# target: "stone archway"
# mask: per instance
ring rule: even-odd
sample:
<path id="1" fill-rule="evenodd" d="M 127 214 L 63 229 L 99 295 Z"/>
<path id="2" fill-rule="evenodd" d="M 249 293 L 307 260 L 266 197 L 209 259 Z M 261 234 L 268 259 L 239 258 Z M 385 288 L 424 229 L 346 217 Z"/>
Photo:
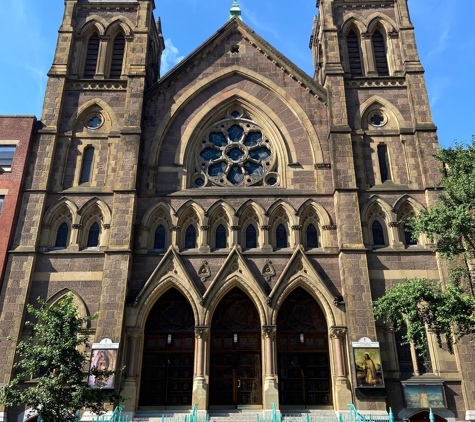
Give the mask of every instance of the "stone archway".
<path id="1" fill-rule="evenodd" d="M 279 385 L 279 397 L 280 407 L 309 408 L 316 406 L 324 406 L 332 404 L 330 364 L 328 337 L 328 327 L 322 310 L 312 296 L 300 287 L 290 293 L 279 310 L 277 318 L 277 354 Z"/>
<path id="2" fill-rule="evenodd" d="M 211 326 L 210 365 L 210 387 L 209 402 L 210 408 L 229 408 L 262 407 L 262 380 L 261 357 L 261 325 L 257 309 L 252 301 L 243 291 L 236 287 L 226 294 L 221 300 L 214 313 Z"/>
<path id="3" fill-rule="evenodd" d="M 150 311 L 145 324 L 141 382 L 139 405 L 140 410 L 152 409 L 183 408 L 189 409 L 192 404 L 192 396 L 194 364 L 195 321 L 193 311 L 189 302 L 178 290 L 172 288 L 163 294 L 157 301 Z"/>

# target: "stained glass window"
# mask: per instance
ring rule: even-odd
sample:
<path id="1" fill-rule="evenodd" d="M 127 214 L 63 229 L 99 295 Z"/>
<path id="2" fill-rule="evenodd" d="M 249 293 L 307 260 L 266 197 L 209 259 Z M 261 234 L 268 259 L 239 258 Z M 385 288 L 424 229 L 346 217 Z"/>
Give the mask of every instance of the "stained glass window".
<path id="1" fill-rule="evenodd" d="M 87 247 L 97 247 L 99 242 L 99 239 L 100 229 L 99 225 L 96 221 L 90 228 L 89 230 L 87 242 Z"/>
<path id="2" fill-rule="evenodd" d="M 251 223 L 246 229 L 246 248 L 257 248 L 257 234 L 255 226 Z"/>
<path id="3" fill-rule="evenodd" d="M 417 245 L 417 240 L 413 240 L 413 232 L 412 228 L 408 225 L 405 224 L 404 227 L 405 242 L 406 246 Z"/>
<path id="4" fill-rule="evenodd" d="M 377 219 L 376 221 L 374 221 L 372 225 L 373 243 L 376 246 L 382 246 L 386 245 L 385 240 L 383 228 L 381 224 Z"/>
<path id="5" fill-rule="evenodd" d="M 165 229 L 163 225 L 159 225 L 155 231 L 154 244 L 154 249 L 165 249 L 165 233 L 166 235 Z"/>
<path id="6" fill-rule="evenodd" d="M 67 241 L 69 229 L 68 224 L 64 222 L 59 227 L 57 231 L 56 239 L 55 243 L 55 247 L 60 248 L 66 248 L 67 246 Z"/>
<path id="7" fill-rule="evenodd" d="M 191 223 L 186 230 L 185 235 L 185 248 L 187 249 L 191 249 L 196 247 L 196 230 L 195 228 Z"/>
<path id="8" fill-rule="evenodd" d="M 216 230 L 215 237 L 215 247 L 219 249 L 227 248 L 226 247 L 226 245 L 227 235 L 225 227 L 223 225 L 219 225 Z"/>
<path id="9" fill-rule="evenodd" d="M 318 234 L 316 229 L 314 225 L 313 224 L 309 224 L 307 228 L 306 234 L 307 238 L 307 247 L 310 248 L 318 248 Z"/>
<path id="10" fill-rule="evenodd" d="M 286 248 L 288 247 L 287 236 L 287 232 L 285 227 L 283 224 L 279 224 L 279 225 L 276 230 L 276 248 Z"/>
<path id="11" fill-rule="evenodd" d="M 84 150 L 82 168 L 80 180 L 80 183 L 86 183 L 91 181 L 91 176 L 93 159 L 94 155 L 94 149 L 93 147 L 89 147 Z"/>
<path id="12" fill-rule="evenodd" d="M 227 331 L 231 332 L 250 331 L 259 331 L 261 326 L 259 316 L 256 307 L 248 296 L 238 288 L 234 288 L 221 301 L 213 316 L 212 325 L 212 331 Z"/>

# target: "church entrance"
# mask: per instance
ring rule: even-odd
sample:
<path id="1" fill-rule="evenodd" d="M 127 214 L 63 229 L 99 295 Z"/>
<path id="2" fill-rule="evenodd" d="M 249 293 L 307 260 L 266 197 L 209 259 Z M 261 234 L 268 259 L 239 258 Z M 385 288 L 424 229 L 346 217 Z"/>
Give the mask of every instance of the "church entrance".
<path id="1" fill-rule="evenodd" d="M 323 312 L 315 300 L 303 288 L 297 288 L 287 297 L 278 313 L 277 326 L 277 350 L 279 385 L 279 398 L 281 407 L 305 408 L 332 405 L 329 357 L 328 331 Z"/>
<path id="2" fill-rule="evenodd" d="M 192 397 L 194 354 L 194 317 L 192 309 L 186 298 L 174 288 L 164 294 L 156 303 L 150 312 L 146 323 L 144 337 L 144 346 L 139 405 L 141 409 L 164 409 L 171 408 L 175 409 L 184 408 L 189 409 L 192 404 Z"/>
<path id="3" fill-rule="evenodd" d="M 211 327 L 210 376 L 210 387 L 209 402 L 210 408 L 239 408 L 262 407 L 261 334 L 261 326 L 258 313 L 256 308 L 248 296 L 238 288 L 233 288 L 222 300 L 214 314 Z"/>

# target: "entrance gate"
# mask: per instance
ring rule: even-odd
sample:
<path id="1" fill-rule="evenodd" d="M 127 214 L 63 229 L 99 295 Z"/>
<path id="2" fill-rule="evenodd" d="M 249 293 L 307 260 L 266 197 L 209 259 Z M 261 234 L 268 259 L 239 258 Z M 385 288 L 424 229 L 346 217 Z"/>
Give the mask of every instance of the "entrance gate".
<path id="1" fill-rule="evenodd" d="M 281 405 L 298 408 L 305 408 L 317 406 L 328 405 L 332 403 L 331 395 L 328 338 L 328 332 L 326 322 L 322 311 L 314 299 L 303 289 L 298 288 L 287 297 L 279 311 L 277 323 L 277 348 L 279 383 L 279 399 Z"/>
<path id="2" fill-rule="evenodd" d="M 260 323 L 257 311 L 251 300 L 239 289 L 235 288 L 222 300 L 214 314 L 211 328 L 210 379 L 210 407 L 219 408 L 229 408 L 262 407 L 262 395 L 261 344 Z"/>
<path id="3" fill-rule="evenodd" d="M 144 341 L 144 349 L 141 380 L 141 385 L 139 405 L 141 409 L 165 409 L 169 407 L 175 409 L 182 407 L 189 409 L 192 403 L 193 370 L 194 358 L 194 316 L 190 305 L 183 295 L 174 289 L 170 289 L 160 298 L 151 310 L 146 323 Z"/>

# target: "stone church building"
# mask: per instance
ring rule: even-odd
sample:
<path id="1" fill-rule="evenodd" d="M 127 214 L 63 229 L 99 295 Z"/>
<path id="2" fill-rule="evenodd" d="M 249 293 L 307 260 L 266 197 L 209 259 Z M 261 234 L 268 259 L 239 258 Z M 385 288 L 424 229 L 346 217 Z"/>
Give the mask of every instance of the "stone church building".
<path id="1" fill-rule="evenodd" d="M 440 177 L 433 155 L 439 146 L 406 0 L 319 0 L 310 39 L 315 73 L 308 76 L 243 22 L 235 1 L 228 22 L 167 74 L 160 76 L 160 62 L 164 44 L 159 20 L 154 21 L 154 0 L 67 0 L 46 91 L 41 128 L 33 144 L 16 234 L 9 255 L 0 301 L 0 385 L 12 378 L 15 350 L 5 337 L 22 338 L 30 335 L 24 326 L 27 305 L 40 296 L 52 304 L 71 291 L 82 315 L 100 314 L 93 324 L 92 355 L 100 342 L 124 371 L 114 379 L 129 413 L 189 410 L 195 403 L 202 414 L 219 410 L 248 409 L 264 415 L 275 405 L 279 412 L 345 412 L 352 402 L 359 411 L 385 416 L 391 407 L 396 419 L 424 420 L 431 406 L 438 420 L 475 419 L 474 357 L 469 345 L 458 345 L 454 356 L 439 348 L 430 334 L 426 360 L 410 346 L 401 345 L 402 334 L 372 316 L 372 302 L 392 286 L 416 275 L 442 281 L 448 275 L 425 236 L 415 240 L 404 221 L 435 201 L 435 186 Z M 0 408 L 0 420 L 16 421 L 20 410 Z"/>

